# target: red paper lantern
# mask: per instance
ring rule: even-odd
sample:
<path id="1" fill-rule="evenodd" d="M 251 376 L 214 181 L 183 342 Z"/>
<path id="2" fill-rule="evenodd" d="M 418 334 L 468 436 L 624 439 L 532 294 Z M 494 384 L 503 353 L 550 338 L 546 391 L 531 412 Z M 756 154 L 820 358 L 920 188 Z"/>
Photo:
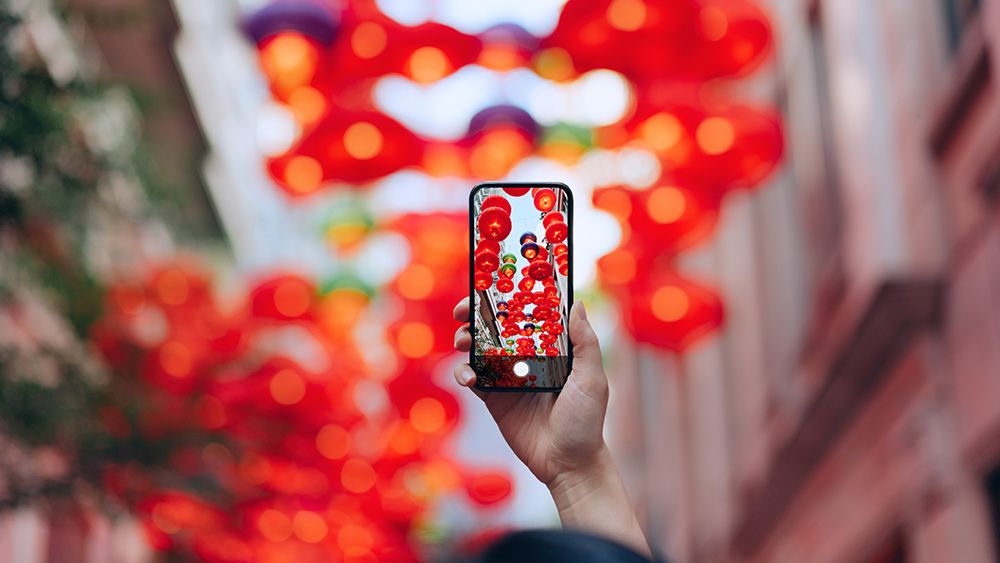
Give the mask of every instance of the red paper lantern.
<path id="1" fill-rule="evenodd" d="M 704 286 L 682 278 L 670 272 L 664 272 L 644 279 L 641 290 L 628 297 L 623 312 L 626 327 L 636 340 L 678 352 L 682 352 L 717 329 L 723 321 L 723 310 L 721 300 L 715 292 Z"/>
<path id="2" fill-rule="evenodd" d="M 554 245 L 552 253 L 556 258 L 557 260 L 562 257 L 568 255 L 568 248 L 566 244 L 561 243 Z"/>
<path id="3" fill-rule="evenodd" d="M 480 234 L 484 239 L 495 241 L 502 241 L 509 235 L 512 227 L 510 216 L 500 208 L 492 207 L 481 212 L 478 221 L 478 226 Z"/>
<path id="4" fill-rule="evenodd" d="M 542 222 L 543 226 L 547 228 L 551 224 L 554 222 L 565 222 L 562 213 L 558 211 L 553 211 L 546 214 L 543 218 Z"/>
<path id="5" fill-rule="evenodd" d="M 483 239 L 478 242 L 476 249 L 476 254 L 483 251 L 487 251 L 491 252 L 495 254 L 499 254 L 500 250 L 500 246 L 499 242 L 494 240 Z"/>
<path id="6" fill-rule="evenodd" d="M 558 336 L 564 332 L 564 328 L 562 324 L 556 323 L 550 321 L 545 323 L 545 331 L 550 334 Z"/>
<path id="7" fill-rule="evenodd" d="M 557 348 L 553 347 L 547 347 L 545 350 L 545 354 L 548 356 L 557 356 L 559 355 L 559 351 Z"/>
<path id="8" fill-rule="evenodd" d="M 481 506 L 494 506 L 510 498 L 512 490 L 512 484 L 510 478 L 504 474 L 500 473 L 484 473 L 468 479 L 466 483 L 466 491 L 470 499 L 477 504 Z"/>
<path id="9" fill-rule="evenodd" d="M 530 189 L 530 187 L 504 187 L 503 190 L 508 194 L 513 197 L 519 197 L 525 195 Z"/>
<path id="10" fill-rule="evenodd" d="M 566 276 L 568 276 L 569 272 L 569 264 L 567 263 L 560 263 L 558 267 L 558 271 L 561 275 Z"/>
<path id="11" fill-rule="evenodd" d="M 485 197 L 480 208 L 484 210 L 492 207 L 496 207 L 504 210 L 509 215 L 512 209 L 509 201 L 505 197 L 498 195 L 492 195 Z"/>
<path id="12" fill-rule="evenodd" d="M 556 202 L 556 193 L 550 188 L 534 188 L 532 191 L 535 208 L 540 211 L 545 212 L 551 211 L 554 207 Z"/>
<path id="13" fill-rule="evenodd" d="M 499 266 L 499 258 L 497 254 L 486 251 L 478 253 L 475 257 L 475 264 L 478 271 L 493 273 Z"/>
<path id="14" fill-rule="evenodd" d="M 512 280 L 508 278 L 504 277 L 497 280 L 496 284 L 497 290 L 503 293 L 507 293 L 511 292 L 514 288 L 514 284 Z"/>
<path id="15" fill-rule="evenodd" d="M 493 278 L 491 274 L 486 272 L 477 271 L 474 276 L 474 286 L 477 290 L 484 291 L 488 289 L 492 286 L 493 282 Z"/>
<path id="16" fill-rule="evenodd" d="M 558 243 L 565 241 L 568 235 L 568 228 L 566 224 L 562 222 L 553 222 L 546 227 L 546 238 L 549 242 Z"/>
<path id="17" fill-rule="evenodd" d="M 552 266 L 550 263 L 543 261 L 534 261 L 529 267 L 529 273 L 530 277 L 536 280 L 540 280 L 548 278 L 552 276 Z"/>
<path id="18" fill-rule="evenodd" d="M 518 282 L 518 287 L 521 291 L 526 292 L 530 292 L 533 288 L 535 284 L 535 280 L 529 277 L 524 277 Z"/>

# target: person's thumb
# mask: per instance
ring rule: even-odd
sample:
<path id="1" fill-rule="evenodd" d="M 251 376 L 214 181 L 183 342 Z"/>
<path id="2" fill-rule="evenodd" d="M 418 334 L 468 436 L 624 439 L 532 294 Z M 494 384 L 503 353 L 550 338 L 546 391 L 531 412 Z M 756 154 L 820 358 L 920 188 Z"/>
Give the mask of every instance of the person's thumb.
<path id="1" fill-rule="evenodd" d="M 585 384 L 587 388 L 594 391 L 607 392 L 607 380 L 603 369 L 601 352 L 597 335 L 587 317 L 586 311 L 582 302 L 578 301 L 573 305 L 570 313 L 569 328 L 569 335 L 573 349 L 573 376 L 580 379 L 579 383 Z"/>

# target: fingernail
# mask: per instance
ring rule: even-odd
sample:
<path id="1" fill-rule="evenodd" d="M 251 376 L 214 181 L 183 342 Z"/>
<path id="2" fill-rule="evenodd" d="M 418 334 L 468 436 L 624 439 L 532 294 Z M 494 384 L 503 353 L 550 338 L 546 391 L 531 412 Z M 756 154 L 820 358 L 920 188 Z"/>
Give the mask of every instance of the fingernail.
<path id="1" fill-rule="evenodd" d="M 472 369 L 466 368 L 459 371 L 459 375 L 461 379 L 461 384 L 466 387 L 470 382 L 473 376 Z"/>
<path id="2" fill-rule="evenodd" d="M 574 305 L 574 308 L 579 308 L 579 314 L 582 320 L 587 320 L 587 314 L 583 302 L 578 300 Z"/>

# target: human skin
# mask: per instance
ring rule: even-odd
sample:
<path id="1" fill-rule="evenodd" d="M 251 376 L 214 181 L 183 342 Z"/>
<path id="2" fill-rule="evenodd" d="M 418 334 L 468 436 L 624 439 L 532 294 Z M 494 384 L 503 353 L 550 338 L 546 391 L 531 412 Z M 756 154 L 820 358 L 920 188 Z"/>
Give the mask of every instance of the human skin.
<path id="1" fill-rule="evenodd" d="M 651 552 L 628 498 L 620 475 L 603 437 L 603 429 L 609 394 L 608 382 L 603 366 L 598 338 L 588 319 L 582 302 L 577 301 L 571 309 L 568 331 L 573 347 L 573 370 L 560 393 L 490 393 L 475 389 L 476 375 L 466 362 L 454 369 L 454 376 L 459 385 L 469 388 L 482 399 L 510 448 L 538 479 L 548 487 L 564 527 L 585 531 L 617 541 L 649 557 Z M 456 330 L 454 345 L 459 352 L 468 352 L 473 345 L 467 324 Z M 469 317 L 469 299 L 465 298 L 454 308 L 454 319 L 468 323 Z"/>

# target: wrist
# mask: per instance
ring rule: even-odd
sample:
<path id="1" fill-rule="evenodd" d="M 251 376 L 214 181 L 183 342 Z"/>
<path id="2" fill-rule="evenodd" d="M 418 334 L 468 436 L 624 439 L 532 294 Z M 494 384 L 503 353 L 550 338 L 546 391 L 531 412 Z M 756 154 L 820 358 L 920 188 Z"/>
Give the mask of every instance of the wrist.
<path id="1" fill-rule="evenodd" d="M 564 470 L 558 473 L 546 484 L 558 507 L 561 501 L 572 501 L 581 493 L 593 492 L 602 489 L 617 473 L 613 459 L 606 445 L 602 444 L 589 461 L 572 468 Z"/>

